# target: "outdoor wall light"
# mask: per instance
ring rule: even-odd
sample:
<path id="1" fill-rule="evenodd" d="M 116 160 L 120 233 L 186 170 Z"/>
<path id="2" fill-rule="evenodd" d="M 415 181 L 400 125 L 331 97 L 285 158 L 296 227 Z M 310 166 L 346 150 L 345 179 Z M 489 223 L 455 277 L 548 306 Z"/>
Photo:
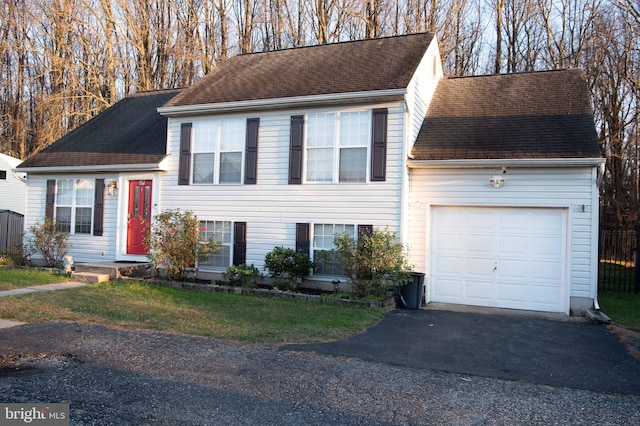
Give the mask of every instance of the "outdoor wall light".
<path id="1" fill-rule="evenodd" d="M 494 175 L 490 180 L 490 182 L 495 188 L 499 188 L 504 184 L 505 180 L 504 177 L 498 175 Z"/>
<path id="2" fill-rule="evenodd" d="M 108 195 L 112 196 L 115 195 L 118 185 L 117 181 L 110 181 L 107 187 L 107 191 Z"/>

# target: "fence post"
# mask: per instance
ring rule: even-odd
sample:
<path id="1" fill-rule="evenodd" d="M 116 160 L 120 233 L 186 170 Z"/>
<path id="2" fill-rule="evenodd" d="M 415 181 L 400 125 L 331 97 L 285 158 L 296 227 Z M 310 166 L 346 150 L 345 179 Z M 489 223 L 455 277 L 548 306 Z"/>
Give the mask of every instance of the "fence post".
<path id="1" fill-rule="evenodd" d="M 634 258 L 634 269 L 635 273 L 634 288 L 634 293 L 640 293 L 640 219 L 637 224 L 636 235 L 636 247 Z"/>

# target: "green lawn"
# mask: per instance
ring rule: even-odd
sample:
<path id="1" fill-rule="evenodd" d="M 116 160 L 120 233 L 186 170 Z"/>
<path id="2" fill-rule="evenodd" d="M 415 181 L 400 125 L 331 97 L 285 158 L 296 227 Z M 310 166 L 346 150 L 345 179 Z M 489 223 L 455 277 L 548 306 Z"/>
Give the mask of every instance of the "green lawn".
<path id="1" fill-rule="evenodd" d="M 615 292 L 600 291 L 598 298 L 601 308 L 615 323 L 635 328 L 640 328 L 640 294 Z"/>
<path id="2" fill-rule="evenodd" d="M 274 343 L 324 341 L 344 338 L 364 330 L 379 321 L 383 315 L 381 310 L 333 304 L 316 304 L 301 300 L 220 293 L 213 293 L 163 287 L 146 283 L 126 281 L 101 283 L 90 286 L 60 291 L 43 292 L 0 298 L 0 318 L 28 322 L 64 320 L 166 331 L 240 341 Z"/>
<path id="3" fill-rule="evenodd" d="M 8 269 L 0 268 L 0 290 L 7 290 L 25 287 L 69 281 L 70 279 L 69 275 L 44 271 L 17 269 Z"/>

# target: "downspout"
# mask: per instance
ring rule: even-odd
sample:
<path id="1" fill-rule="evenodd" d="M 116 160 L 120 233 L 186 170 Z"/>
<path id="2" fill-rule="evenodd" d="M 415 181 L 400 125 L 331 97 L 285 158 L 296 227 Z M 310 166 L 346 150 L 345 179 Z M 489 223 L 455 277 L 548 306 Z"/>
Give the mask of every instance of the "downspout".
<path id="1" fill-rule="evenodd" d="M 402 159 L 401 198 L 400 203 L 400 243 L 406 248 L 408 241 L 407 233 L 408 235 L 408 221 L 409 175 L 409 170 L 407 164 L 407 158 L 410 153 L 408 149 L 410 144 L 408 131 L 409 127 L 411 111 L 409 109 L 407 98 L 406 93 L 403 100 L 404 115 L 403 124 L 403 144 L 401 157 Z"/>
<path id="2" fill-rule="evenodd" d="M 592 205 L 594 205 L 597 210 L 595 214 L 594 223 L 595 235 L 597 235 L 596 242 L 595 257 L 596 271 L 595 269 L 596 277 L 596 285 L 593 303 L 594 305 L 594 309 L 599 312 L 601 310 L 598 299 L 598 283 L 597 283 L 599 259 L 598 260 L 599 253 L 597 247 L 598 247 L 599 233 L 599 218 L 600 213 L 599 204 L 599 196 L 600 186 L 603 180 L 606 166 L 605 163 L 600 163 L 597 167 L 595 171 L 596 175 L 596 182 Z M 593 207 L 592 209 L 592 215 L 594 214 Z"/>

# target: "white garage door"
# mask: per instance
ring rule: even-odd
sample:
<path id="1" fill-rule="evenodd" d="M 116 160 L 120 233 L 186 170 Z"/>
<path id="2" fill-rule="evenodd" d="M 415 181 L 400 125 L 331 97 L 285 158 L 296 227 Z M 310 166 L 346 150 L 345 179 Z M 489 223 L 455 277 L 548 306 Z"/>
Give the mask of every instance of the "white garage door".
<path id="1" fill-rule="evenodd" d="M 432 246 L 430 290 L 431 301 L 449 303 L 555 312 L 565 312 L 566 286 L 566 211 L 561 209 L 448 207 L 434 207 L 432 221 Z"/>

